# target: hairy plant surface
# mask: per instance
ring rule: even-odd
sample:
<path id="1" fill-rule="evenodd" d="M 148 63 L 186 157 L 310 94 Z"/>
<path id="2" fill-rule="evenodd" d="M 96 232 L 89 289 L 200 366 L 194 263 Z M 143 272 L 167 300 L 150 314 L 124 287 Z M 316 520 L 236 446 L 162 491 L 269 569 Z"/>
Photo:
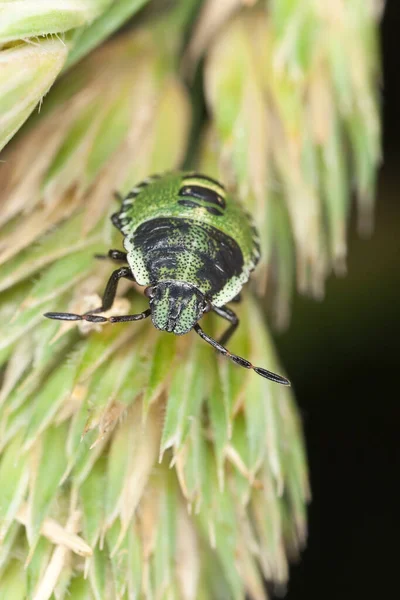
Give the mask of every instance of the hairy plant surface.
<path id="1" fill-rule="evenodd" d="M 2 367 L 0 398 L 0 597 L 16 599 L 164 599 L 266 598 L 264 578 L 281 590 L 288 579 L 288 557 L 296 556 L 306 541 L 306 507 L 309 491 L 300 421 L 291 390 L 267 381 L 218 357 L 192 333 L 179 338 L 155 330 L 150 322 L 110 325 L 46 321 L 43 312 L 61 310 L 82 313 L 97 306 L 113 264 L 93 258 L 111 247 L 121 248 L 121 235 L 109 222 L 118 205 L 113 192 L 126 193 L 145 176 L 187 166 L 221 179 L 253 216 L 261 235 L 262 259 L 238 309 L 241 323 L 228 348 L 259 365 L 282 373 L 265 320 L 265 307 L 278 325 L 287 325 L 293 288 L 320 297 L 328 274 L 345 271 L 347 226 L 352 193 L 357 199 L 361 230 L 371 227 L 375 171 L 380 156 L 377 102 L 378 57 L 376 31 L 379 4 L 362 0 L 322 2 L 307 0 L 164 2 L 94 0 L 30 1 L 0 3 L 0 147 L 7 144 L 40 101 L 41 107 L 2 153 L 0 168 L 0 363 Z M 143 311 L 148 301 L 130 283 L 122 287 L 109 315 Z M 130 19 L 123 33 L 82 58 Z M 203 327 L 218 335 L 218 321 L 207 314 Z"/>

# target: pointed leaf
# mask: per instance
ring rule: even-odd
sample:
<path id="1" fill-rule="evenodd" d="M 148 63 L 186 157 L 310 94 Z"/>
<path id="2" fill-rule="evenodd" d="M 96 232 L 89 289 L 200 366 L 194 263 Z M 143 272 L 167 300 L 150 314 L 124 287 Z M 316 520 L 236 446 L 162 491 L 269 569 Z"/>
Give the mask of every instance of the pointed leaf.
<path id="1" fill-rule="evenodd" d="M 164 422 L 162 440 L 160 448 L 160 458 L 167 448 L 174 447 L 178 452 L 182 441 L 186 436 L 190 428 L 191 419 L 199 414 L 201 403 L 212 383 L 211 377 L 204 378 L 209 350 L 204 344 L 192 344 L 186 359 L 178 364 L 172 378 L 168 396 L 166 411 Z"/>
<path id="2" fill-rule="evenodd" d="M 143 565 L 143 552 L 140 534 L 134 522 L 128 530 L 127 535 L 127 545 L 128 559 L 127 574 L 128 596 L 130 598 L 135 598 L 140 596 L 141 588 Z"/>
<path id="3" fill-rule="evenodd" d="M 85 350 L 82 359 L 81 364 L 76 377 L 76 381 L 84 381 L 86 377 L 94 373 L 98 367 L 108 360 L 116 351 L 132 337 L 137 336 L 144 325 L 144 322 L 131 324 L 115 324 L 111 325 L 107 324 L 103 327 L 101 332 L 93 332 L 87 340 L 85 346 Z M 132 306 L 132 312 L 141 312 L 144 308 L 144 301 L 136 296 Z"/>
<path id="4" fill-rule="evenodd" d="M 126 136 L 132 116 L 132 82 L 128 80 L 128 83 L 121 87 L 117 96 L 110 104 L 102 115 L 102 120 L 99 124 L 91 146 L 91 150 L 89 154 L 84 174 L 84 187 L 87 189 L 99 173 L 101 169 L 107 162 Z"/>
<path id="5" fill-rule="evenodd" d="M 22 563 L 19 560 L 11 559 L 7 568 L 0 579 L 0 598 L 9 598 L 13 600 L 26 600 L 26 577 L 24 572 Z"/>
<path id="6" fill-rule="evenodd" d="M 94 465 L 86 480 L 83 483 L 80 489 L 80 497 L 82 505 L 82 525 L 84 538 L 91 547 L 95 547 L 97 543 L 104 524 L 104 501 L 106 486 L 105 487 L 106 473 L 106 457 L 101 457 Z"/>
<path id="7" fill-rule="evenodd" d="M 7 411 L 11 413 L 18 409 L 27 399 L 31 395 L 35 394 L 49 374 L 60 362 L 67 361 L 67 357 L 64 350 L 69 346 L 76 335 L 76 332 L 71 331 L 66 335 L 60 338 L 53 343 L 51 342 L 59 326 L 56 322 L 45 319 L 43 323 L 31 332 L 31 336 L 34 347 L 33 367 L 17 388 L 13 390 L 7 399 Z M 24 343 L 22 338 L 20 343 Z"/>
<path id="8" fill-rule="evenodd" d="M 266 397 L 269 393 L 268 385 L 262 379 L 263 387 L 258 381 L 262 378 L 255 377 L 249 378 L 245 399 L 245 408 L 247 437 L 249 448 L 250 473 L 255 474 L 262 462 L 266 452 L 265 436 L 268 425 L 266 411 Z"/>
<path id="9" fill-rule="evenodd" d="M 109 580 L 108 572 L 110 567 L 109 563 L 107 559 L 107 554 L 96 547 L 90 562 L 89 574 L 89 578 L 93 595 L 96 600 L 104 600 L 111 591 L 106 588 L 110 587 L 107 584 Z"/>
<path id="10" fill-rule="evenodd" d="M 36 543 L 43 520 L 47 515 L 53 501 L 57 494 L 62 477 L 67 465 L 66 450 L 67 424 L 63 424 L 57 427 L 51 426 L 43 433 L 38 444 L 39 458 L 39 463 L 37 469 L 32 485 L 29 501 L 29 521 L 27 525 L 27 534 L 31 545 Z"/>
<path id="11" fill-rule="evenodd" d="M 43 536 L 41 536 L 38 541 L 26 570 L 27 578 L 27 597 L 34 598 L 37 585 L 42 578 L 50 560 L 52 552 L 54 548 L 53 544 Z"/>
<path id="12" fill-rule="evenodd" d="M 104 109 L 104 101 L 97 97 L 93 98 L 89 97 L 87 101 L 83 106 L 75 119 L 70 126 L 64 137 L 63 142 L 54 157 L 42 182 L 42 191 L 45 198 L 50 198 L 56 193 L 60 196 L 74 185 L 79 185 L 79 183 L 84 176 L 85 169 L 93 138 L 100 124 Z"/>
<path id="13" fill-rule="evenodd" d="M 143 400 L 143 416 L 146 417 L 148 411 L 151 403 L 154 402 L 165 386 L 168 378 L 171 374 L 175 358 L 176 340 L 176 335 L 168 335 L 161 333 L 154 347 L 151 368 L 148 385 Z"/>
<path id="14" fill-rule="evenodd" d="M 7 49 L 3 49 L 0 56 L 0 128 L 1 132 L 0 141 L 0 150 L 9 141 L 27 118 L 40 100 L 48 90 L 61 70 L 67 56 L 67 47 L 59 38 L 42 39 L 35 44 L 21 43 Z M 3 22 L 3 16 L 0 16 L 0 38 L 4 36 L 6 23 Z M 15 11 L 14 3 L 6 3 L 7 11 Z M 22 2 L 18 5 L 27 5 L 32 3 Z"/>
<path id="15" fill-rule="evenodd" d="M 0 466 L 0 487 L 1 491 L 0 498 L 0 540 L 3 539 L 16 514 L 21 503 L 24 498 L 28 483 L 29 477 L 29 466 L 28 461 L 29 457 L 21 452 L 22 434 L 17 434 L 12 440 L 2 454 Z"/>
<path id="16" fill-rule="evenodd" d="M 61 32 L 89 23 L 105 9 L 111 0 L 100 0 L 96 2 L 92 0 L 85 0 L 78 2 L 71 0 L 62 0 L 56 5 L 40 0 L 33 3 L 27 2 L 6 4 L 1 7 L 0 14 L 1 19 L 0 38 L 3 43 L 7 41 L 16 40 L 26 37 L 32 37 Z"/>
<path id="17" fill-rule="evenodd" d="M 157 535 L 152 564 L 153 564 L 153 577 L 155 591 L 159 593 L 162 591 L 167 595 L 172 593 L 174 582 L 174 565 L 176 553 L 176 507 L 178 499 L 177 494 L 176 481 L 172 472 L 164 472 L 164 480 L 161 485 L 161 480 L 159 484 L 162 489 L 160 496 L 159 517 L 157 531 Z"/>
<path id="18" fill-rule="evenodd" d="M 32 361 L 33 355 L 33 341 L 31 336 L 27 335 L 24 339 L 17 343 L 5 371 L 0 389 L 0 405 L 6 400 L 16 385 L 23 376 Z"/>
<path id="19" fill-rule="evenodd" d="M 216 375 L 213 389 L 208 401 L 209 412 L 210 416 L 210 422 L 213 434 L 214 449 L 216 457 L 219 485 L 222 490 L 224 484 L 224 470 L 225 452 L 230 435 L 231 428 L 226 408 L 223 401 L 223 394 L 221 394 L 221 384 L 217 373 Z M 210 364 L 210 371 L 216 369 Z"/>
<path id="20" fill-rule="evenodd" d="M 7 568 L 7 565 L 10 560 L 15 543 L 21 530 L 21 526 L 17 521 L 13 521 L 11 525 L 8 529 L 7 533 L 1 541 L 0 546 L 0 578 L 1 580 L 3 570 Z"/>
<path id="21" fill-rule="evenodd" d="M 95 268 L 94 254 L 101 251 L 103 247 L 101 244 L 95 244 L 79 252 L 64 257 L 46 269 L 27 297 L 23 302 L 21 308 L 30 308 L 49 300 L 56 298 L 67 290 L 75 285 L 80 281 L 86 278 L 88 273 Z"/>
<path id="22" fill-rule="evenodd" d="M 52 422 L 55 415 L 61 406 L 68 398 L 71 394 L 75 375 L 80 359 L 82 352 L 76 351 L 58 368 L 56 368 L 46 380 L 44 385 L 36 395 L 33 401 L 33 408 L 24 443 L 24 448 L 27 449 L 31 447 L 39 436 Z"/>
<path id="23" fill-rule="evenodd" d="M 190 428 L 184 443 L 176 457 L 176 468 L 183 494 L 189 503 L 194 505 L 196 511 L 198 511 L 203 501 L 204 491 L 208 489 L 208 485 L 207 464 L 206 460 L 207 452 L 207 446 L 201 426 L 201 422 L 199 417 L 194 417 L 191 422 Z"/>
<path id="24" fill-rule="evenodd" d="M 118 507 L 123 489 L 126 482 L 125 480 L 127 476 L 128 468 L 132 462 L 135 454 L 135 442 L 138 443 L 135 439 L 131 421 L 126 418 L 118 428 L 113 437 L 108 455 L 107 470 L 107 478 L 105 508 L 105 518 L 106 524 L 111 525 L 117 515 Z"/>
<path id="25" fill-rule="evenodd" d="M 18 313 L 18 315 L 8 326 L 1 337 L 0 344 L 0 350 L 5 349 L 37 325 L 43 323 L 44 320 L 43 313 L 55 308 L 54 300 L 50 300 L 36 305 Z M 59 301 L 63 301 L 61 297 Z"/>
<path id="26" fill-rule="evenodd" d="M 95 242 L 101 242 L 101 232 L 102 224 L 99 224 L 88 236 L 80 237 L 76 235 L 82 226 L 82 213 L 80 212 L 65 221 L 53 231 L 51 231 L 34 246 L 23 250 L 17 255 L 0 267 L 0 291 L 8 288 L 20 281 L 31 276 L 36 272 L 54 261 L 78 251 L 82 249 L 90 247 Z"/>
<path id="27" fill-rule="evenodd" d="M 116 600 L 121 600 L 123 597 L 128 584 L 127 580 L 128 556 L 128 535 L 125 535 L 123 541 L 120 543 L 121 527 L 120 522 L 117 520 L 107 532 L 106 537 L 107 544 L 110 550 L 110 559 L 116 596 Z M 117 550 L 113 551 L 114 547 Z"/>
<path id="28" fill-rule="evenodd" d="M 90 588 L 90 584 L 88 580 L 87 580 L 83 576 L 79 577 L 74 577 L 71 582 L 68 592 L 71 599 L 78 600 L 92 600 L 92 596 Z"/>
<path id="29" fill-rule="evenodd" d="M 131 364 L 131 357 L 134 352 L 132 345 L 126 345 L 122 350 L 116 353 L 102 371 L 102 375 L 98 382 L 94 387 L 92 384 L 88 394 L 87 401 L 90 411 L 89 417 L 85 427 L 85 432 L 94 428 L 99 427 L 101 433 L 106 424 L 104 422 L 107 408 L 111 407 L 112 403 L 119 399 L 119 394 Z"/>

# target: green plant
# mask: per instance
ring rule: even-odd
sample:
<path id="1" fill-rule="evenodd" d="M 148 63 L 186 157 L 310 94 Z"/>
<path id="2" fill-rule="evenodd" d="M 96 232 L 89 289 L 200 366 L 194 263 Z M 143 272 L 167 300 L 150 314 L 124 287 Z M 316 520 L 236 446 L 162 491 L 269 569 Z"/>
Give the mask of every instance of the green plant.
<path id="1" fill-rule="evenodd" d="M 0 359 L 3 369 L 0 403 L 1 450 L 0 473 L 0 596 L 14 598 L 203 598 L 265 598 L 263 577 L 282 587 L 287 579 L 287 557 L 298 553 L 306 538 L 307 471 L 300 425 L 291 390 L 271 383 L 215 357 L 193 334 L 179 339 L 156 332 L 145 322 L 133 326 L 56 323 L 41 317 L 48 310 L 83 312 L 94 307 L 112 266 L 95 261 L 92 255 L 120 245 L 121 239 L 108 218 L 115 209 L 113 191 L 125 192 L 147 175 L 180 167 L 189 153 L 191 165 L 224 181 L 255 216 L 261 234 L 263 261 L 239 311 L 242 325 L 231 341 L 231 350 L 281 371 L 264 318 L 265 290 L 277 324 L 286 324 L 295 280 L 300 291 L 321 296 L 326 275 L 344 269 L 350 192 L 356 191 L 361 224 L 366 228 L 371 218 L 375 170 L 379 157 L 379 123 L 376 98 L 377 73 L 376 7 L 363 1 L 324 3 L 300 0 L 262 2 L 251 8 L 236 2 L 189 3 L 182 0 L 158 15 L 149 8 L 126 32 L 89 55 L 61 77 L 34 116 L 3 153 L 0 223 Z M 10 2 L 1 6 L 0 97 L 0 136 L 3 145 L 10 139 L 66 64 L 71 65 L 144 4 L 77 1 L 68 15 L 57 8 L 38 18 L 45 2 Z M 143 311 L 144 298 L 129 286 L 123 289 L 114 312 Z M 202 118 L 201 98 L 204 91 L 208 118 Z M 210 318 L 207 326 L 216 333 L 217 323 Z M 205 80 L 192 76 L 198 67 Z M 119 6 L 124 15 L 112 19 Z"/>

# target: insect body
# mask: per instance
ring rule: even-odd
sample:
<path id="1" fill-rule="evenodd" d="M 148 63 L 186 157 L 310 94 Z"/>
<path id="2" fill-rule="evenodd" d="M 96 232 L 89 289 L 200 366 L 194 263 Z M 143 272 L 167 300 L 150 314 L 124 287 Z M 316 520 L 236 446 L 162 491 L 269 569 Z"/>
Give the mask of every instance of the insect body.
<path id="1" fill-rule="evenodd" d="M 241 366 L 253 369 L 262 376 L 285 385 L 289 384 L 287 379 L 264 369 L 255 367 L 248 361 L 229 352 L 224 346 L 239 324 L 238 317 L 225 304 L 236 299 L 260 258 L 258 234 L 249 217 L 220 183 L 207 176 L 194 173 L 172 173 L 161 176 L 150 177 L 135 187 L 123 200 L 120 211 L 112 215 L 112 222 L 123 234 L 126 253 L 111 249 L 107 255 L 113 260 L 129 263 L 112 274 L 104 292 L 102 306 L 84 315 L 69 313 L 45 313 L 48 318 L 67 320 L 85 320 L 95 322 L 125 322 L 151 317 L 155 328 L 179 335 L 187 333 L 193 329 L 217 350 Z M 107 318 L 94 313 L 104 312 L 112 306 L 120 278 L 127 278 L 146 287 L 145 294 L 149 299 L 150 308 L 139 314 Z M 211 309 L 231 324 L 220 340 L 216 341 L 205 333 L 197 322 Z"/>

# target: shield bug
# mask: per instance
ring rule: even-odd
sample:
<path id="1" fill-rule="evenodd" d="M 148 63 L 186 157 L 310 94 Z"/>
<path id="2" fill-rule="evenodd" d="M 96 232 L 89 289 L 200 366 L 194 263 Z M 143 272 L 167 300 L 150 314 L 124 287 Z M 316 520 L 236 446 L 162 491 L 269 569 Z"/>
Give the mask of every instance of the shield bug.
<path id="1" fill-rule="evenodd" d="M 238 317 L 226 304 L 236 299 L 258 262 L 260 251 L 257 231 L 247 214 L 219 182 L 205 175 L 194 173 L 170 173 L 149 177 L 132 189 L 122 201 L 121 209 L 111 217 L 113 224 L 123 233 L 125 252 L 109 250 L 108 258 L 126 264 L 113 272 L 107 284 L 100 307 L 82 315 L 71 313 L 46 313 L 45 316 L 52 319 L 118 323 L 144 319 L 150 316 L 155 327 L 163 331 L 183 335 L 194 329 L 197 334 L 219 352 L 241 366 L 254 371 L 265 378 L 284 385 L 291 385 L 287 379 L 265 369 L 253 366 L 249 361 L 228 351 L 225 345 L 239 324 Z M 147 287 L 144 292 L 148 298 L 150 307 L 141 313 L 132 315 L 105 317 L 98 314 L 110 309 L 114 301 L 118 283 L 122 277 Z M 218 341 L 203 331 L 198 322 L 203 315 L 211 310 L 229 322 L 228 328 Z"/>

